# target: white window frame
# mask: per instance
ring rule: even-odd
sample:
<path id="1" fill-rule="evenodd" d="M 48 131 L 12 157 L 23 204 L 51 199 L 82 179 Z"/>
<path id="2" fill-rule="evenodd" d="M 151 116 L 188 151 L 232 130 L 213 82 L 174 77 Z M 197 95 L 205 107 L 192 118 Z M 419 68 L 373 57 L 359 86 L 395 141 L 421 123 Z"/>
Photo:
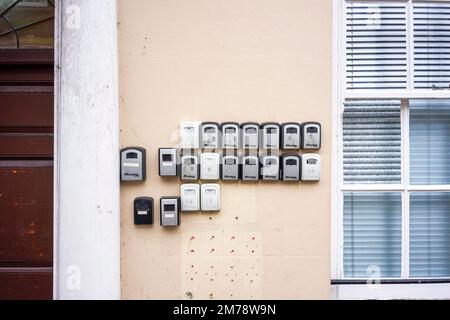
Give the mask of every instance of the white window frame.
<path id="1" fill-rule="evenodd" d="M 345 31 L 346 3 L 352 0 L 335 0 L 333 4 L 333 43 L 332 128 L 332 173 L 338 173 L 333 175 L 331 189 L 332 197 L 331 220 L 331 275 L 332 283 L 334 279 L 343 280 L 343 193 L 350 191 L 396 191 L 402 193 L 402 264 L 401 277 L 393 284 L 384 284 L 381 278 L 381 284 L 374 286 L 367 285 L 366 280 L 359 284 L 332 284 L 332 297 L 336 299 L 353 299 L 357 298 L 382 299 L 422 298 L 429 299 L 450 299 L 450 283 L 440 283 L 438 278 L 434 278 L 430 283 L 406 283 L 410 280 L 415 280 L 409 278 L 409 194 L 413 191 L 443 191 L 450 192 L 450 185 L 427 185 L 413 186 L 409 185 L 409 121 L 409 114 L 408 99 L 450 99 L 450 90 L 414 89 L 412 68 L 410 66 L 414 63 L 413 46 L 413 28 L 407 27 L 407 39 L 408 49 L 407 66 L 408 72 L 407 89 L 397 90 L 346 90 L 345 37 Z M 343 184 L 343 149 L 342 132 L 344 101 L 348 99 L 401 99 L 402 161 L 402 179 L 401 184 Z M 398 0 L 407 4 L 407 25 L 411 25 L 413 2 L 437 2 L 433 1 Z M 374 0 L 366 0 L 366 2 L 382 2 Z M 353 278 L 348 280 L 358 280 Z"/>

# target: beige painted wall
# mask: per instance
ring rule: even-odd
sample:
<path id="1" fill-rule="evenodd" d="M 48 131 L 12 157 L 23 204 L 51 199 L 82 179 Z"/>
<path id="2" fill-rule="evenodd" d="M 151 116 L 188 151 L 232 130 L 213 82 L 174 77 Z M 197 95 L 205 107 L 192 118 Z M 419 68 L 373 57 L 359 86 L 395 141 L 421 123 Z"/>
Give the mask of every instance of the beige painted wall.
<path id="1" fill-rule="evenodd" d="M 137 0 L 129 1 L 119 0 L 119 14 L 121 146 L 137 145 L 147 148 L 148 180 L 141 184 L 121 184 L 122 294 L 124 299 L 250 298 L 277 299 L 330 298 L 330 256 L 331 48 L 332 0 Z M 256 184 L 222 183 L 222 211 L 214 214 L 196 213 L 182 214 L 180 227 L 168 231 L 159 226 L 159 197 L 169 195 L 179 195 L 180 180 L 159 178 L 157 170 L 157 148 L 175 145 L 176 132 L 180 121 L 200 121 L 321 121 L 323 130 L 323 146 L 320 151 L 323 161 L 321 182 L 310 184 L 261 183 Z M 150 227 L 133 226 L 132 201 L 137 196 L 152 196 L 155 200 L 155 225 Z"/>

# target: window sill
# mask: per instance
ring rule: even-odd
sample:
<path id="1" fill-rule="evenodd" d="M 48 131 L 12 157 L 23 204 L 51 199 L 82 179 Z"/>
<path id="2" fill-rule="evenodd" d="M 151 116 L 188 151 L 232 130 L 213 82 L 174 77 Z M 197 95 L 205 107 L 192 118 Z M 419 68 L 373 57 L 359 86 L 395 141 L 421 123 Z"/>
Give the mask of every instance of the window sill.
<path id="1" fill-rule="evenodd" d="M 432 281 L 442 281 L 440 282 L 417 282 L 417 280 L 422 281 L 422 279 L 412 280 L 406 280 L 407 281 L 416 281 L 415 283 L 407 282 L 398 282 L 384 283 L 386 280 L 378 284 L 367 284 L 366 281 L 350 284 L 338 284 L 332 281 L 331 292 L 333 299 L 342 300 L 353 300 L 368 299 L 383 300 L 406 299 L 450 299 L 450 279 L 433 279 Z"/>

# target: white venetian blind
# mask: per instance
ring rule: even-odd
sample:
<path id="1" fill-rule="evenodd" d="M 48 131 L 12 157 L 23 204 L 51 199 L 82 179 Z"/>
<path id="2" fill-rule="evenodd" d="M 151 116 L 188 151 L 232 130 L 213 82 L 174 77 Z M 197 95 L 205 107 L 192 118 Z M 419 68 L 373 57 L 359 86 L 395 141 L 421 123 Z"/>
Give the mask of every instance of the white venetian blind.
<path id="1" fill-rule="evenodd" d="M 414 30 L 414 86 L 419 89 L 432 88 L 450 88 L 450 3 L 437 2 L 429 3 L 414 2 L 413 12 Z"/>
<path id="2" fill-rule="evenodd" d="M 410 178 L 411 184 L 418 185 L 441 185 L 450 184 L 450 99 L 431 99 L 427 100 L 417 99 L 413 99 L 409 101 L 410 111 Z"/>
<path id="3" fill-rule="evenodd" d="M 407 48 L 406 15 L 406 4 L 399 2 L 391 3 L 387 2 L 377 3 L 349 1 L 346 8 L 346 86 L 347 90 L 370 89 L 405 89 L 407 85 Z"/>
<path id="4" fill-rule="evenodd" d="M 344 193 L 344 277 L 348 278 L 389 277 L 399 277 L 401 273 L 401 193 L 391 192 L 354 193 Z"/>
<path id="5" fill-rule="evenodd" d="M 450 192 L 422 192 L 420 193 L 412 193 L 410 197 L 411 208 L 410 215 L 410 273 L 411 277 L 450 277 Z"/>
<path id="6" fill-rule="evenodd" d="M 400 111 L 401 104 L 400 100 L 347 100 L 344 107 L 343 124 L 343 162 L 344 182 L 348 184 L 355 183 L 373 183 L 392 184 L 401 182 L 401 134 Z"/>

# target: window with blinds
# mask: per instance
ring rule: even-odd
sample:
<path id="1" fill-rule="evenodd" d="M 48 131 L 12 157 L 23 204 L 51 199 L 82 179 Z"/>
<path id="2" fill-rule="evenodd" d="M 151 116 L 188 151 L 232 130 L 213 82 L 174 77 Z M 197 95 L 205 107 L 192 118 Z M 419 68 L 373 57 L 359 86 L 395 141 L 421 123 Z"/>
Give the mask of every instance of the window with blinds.
<path id="1" fill-rule="evenodd" d="M 341 94 L 344 100 L 341 128 L 342 179 L 339 183 L 343 239 L 339 275 L 345 279 L 392 278 L 412 279 L 427 278 L 450 278 L 450 99 L 442 90 L 435 94 L 436 89 L 450 89 L 450 1 L 374 1 L 346 0 L 345 5 L 345 78 Z M 431 98 L 419 99 L 408 97 L 409 93 L 413 96 L 425 96 Z M 390 96 L 403 99 L 385 99 Z"/>
<path id="2" fill-rule="evenodd" d="M 350 192 L 344 194 L 344 277 L 349 278 L 374 278 L 399 277 L 401 273 L 401 212 L 402 208 L 401 203 L 401 193 L 395 192 L 380 192 L 360 193 Z"/>
<path id="3" fill-rule="evenodd" d="M 379 3 L 357 2 L 347 2 L 346 19 L 346 86 L 348 90 L 369 89 L 405 89 L 407 85 L 407 43 L 406 20 L 406 3 Z"/>
<path id="4" fill-rule="evenodd" d="M 428 3 L 418 2 L 413 2 L 414 40 L 414 87 L 418 89 L 439 88 L 450 88 L 450 4 L 441 2 Z"/>
<path id="5" fill-rule="evenodd" d="M 401 100 L 347 100 L 345 103 L 343 119 L 343 165 L 344 183 L 379 183 L 392 184 L 401 182 L 401 129 L 400 114 Z"/>
<path id="6" fill-rule="evenodd" d="M 421 192 L 419 193 L 412 193 L 410 196 L 411 209 L 410 214 L 410 273 L 411 277 L 450 277 L 450 192 Z"/>

